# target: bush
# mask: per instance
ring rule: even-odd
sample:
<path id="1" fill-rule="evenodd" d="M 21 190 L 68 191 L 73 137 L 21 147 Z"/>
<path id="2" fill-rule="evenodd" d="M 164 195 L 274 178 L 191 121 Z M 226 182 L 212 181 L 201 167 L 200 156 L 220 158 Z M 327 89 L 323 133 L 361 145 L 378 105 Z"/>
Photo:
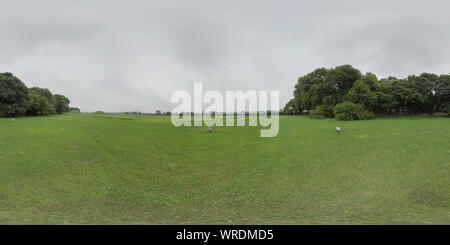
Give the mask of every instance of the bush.
<path id="1" fill-rule="evenodd" d="M 314 119 L 323 119 L 329 117 L 333 117 L 333 106 L 327 105 L 322 105 L 315 107 L 313 110 L 309 111 L 309 116 Z"/>
<path id="2" fill-rule="evenodd" d="M 334 115 L 337 120 L 349 121 L 352 120 L 361 120 L 370 119 L 374 117 L 374 113 L 367 110 L 361 105 L 350 102 L 347 101 L 336 105 L 334 108 Z"/>
<path id="3" fill-rule="evenodd" d="M 323 107 L 319 106 L 317 106 L 317 107 L 309 112 L 309 116 L 314 119 L 324 119 L 325 117 L 325 111 L 324 113 Z"/>

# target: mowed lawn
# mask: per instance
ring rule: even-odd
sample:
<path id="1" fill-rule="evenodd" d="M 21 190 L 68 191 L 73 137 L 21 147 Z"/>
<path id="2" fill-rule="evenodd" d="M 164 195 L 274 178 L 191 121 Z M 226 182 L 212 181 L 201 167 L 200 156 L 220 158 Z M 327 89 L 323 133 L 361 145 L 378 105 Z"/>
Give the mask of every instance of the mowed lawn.
<path id="1" fill-rule="evenodd" d="M 260 138 L 257 127 L 216 127 L 210 134 L 205 127 L 173 127 L 168 116 L 135 116 L 68 114 L 59 116 L 18 118 L 13 122 L 9 119 L 0 119 L 0 223 L 19 224 L 450 224 L 450 118 L 401 118 L 343 122 L 332 119 L 316 120 L 301 116 L 280 117 L 280 132 L 276 138 Z M 337 125 L 344 130 L 340 136 L 334 131 Z"/>

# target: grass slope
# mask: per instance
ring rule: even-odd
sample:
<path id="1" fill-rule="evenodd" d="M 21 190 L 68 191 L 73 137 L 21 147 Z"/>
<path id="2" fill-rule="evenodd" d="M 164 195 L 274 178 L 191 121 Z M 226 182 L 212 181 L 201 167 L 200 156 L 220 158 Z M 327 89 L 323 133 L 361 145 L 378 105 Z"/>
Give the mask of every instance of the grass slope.
<path id="1" fill-rule="evenodd" d="M 61 116 L 18 118 L 13 123 L 8 119 L 0 119 L 0 223 L 25 224 L 105 223 L 122 224 L 356 224 L 450 224 L 450 120 L 446 118 L 413 118 L 379 119 L 364 121 L 340 122 L 333 119 L 315 120 L 304 117 L 280 117 L 280 134 L 274 138 L 260 138 L 258 127 L 216 127 L 210 135 L 204 127 L 172 127 L 169 117 L 68 114 Z M 339 136 L 335 131 L 335 126 L 341 126 L 344 132 Z"/>

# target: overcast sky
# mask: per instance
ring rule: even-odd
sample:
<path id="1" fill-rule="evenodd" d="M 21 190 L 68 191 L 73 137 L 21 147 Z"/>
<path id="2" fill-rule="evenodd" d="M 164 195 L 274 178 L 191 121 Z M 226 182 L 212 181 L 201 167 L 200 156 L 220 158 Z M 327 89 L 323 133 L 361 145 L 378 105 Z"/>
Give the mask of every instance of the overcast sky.
<path id="1" fill-rule="evenodd" d="M 154 0 L 138 1 L 64 1 L 60 0 L 48 1 L 0 1 L 0 72 L 12 72 L 29 86 L 40 86 L 65 95 L 71 99 L 71 106 L 75 106 L 86 112 L 100 110 L 112 112 L 127 111 L 153 112 L 158 109 L 165 111 L 170 110 L 176 105 L 170 104 L 171 94 L 176 90 L 182 89 L 193 91 L 193 82 L 202 82 L 205 90 L 280 90 L 280 107 L 291 98 L 297 78 L 319 67 L 332 67 L 343 64 L 351 64 L 363 72 L 374 72 L 379 78 L 391 75 L 401 77 L 426 71 L 441 74 L 450 72 L 450 1 L 401 1 L 389 0 L 367 1 L 359 0 L 263 1 L 227 0 L 183 1 L 158 1 Z"/>

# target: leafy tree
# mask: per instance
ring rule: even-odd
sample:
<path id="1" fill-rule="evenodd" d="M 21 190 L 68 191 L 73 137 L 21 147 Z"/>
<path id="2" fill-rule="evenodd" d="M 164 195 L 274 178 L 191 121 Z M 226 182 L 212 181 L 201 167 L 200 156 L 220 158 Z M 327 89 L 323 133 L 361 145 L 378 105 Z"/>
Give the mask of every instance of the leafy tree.
<path id="1" fill-rule="evenodd" d="M 26 87 L 22 81 L 10 73 L 0 73 L 0 116 L 15 116 L 24 115 L 26 112 L 27 106 L 28 92 Z"/>
<path id="2" fill-rule="evenodd" d="M 287 102 L 282 110 L 281 109 L 282 114 L 287 115 L 292 115 L 294 114 L 293 105 L 293 100 L 295 99 L 291 99 L 288 103 Z"/>
<path id="3" fill-rule="evenodd" d="M 295 86 L 294 94 L 294 98 L 287 103 L 282 111 L 286 114 L 296 114 L 297 111 L 310 110 L 310 116 L 316 118 L 333 117 L 333 108 L 338 104 L 347 101 L 363 106 L 367 111 L 382 115 L 383 114 L 391 114 L 395 112 L 398 114 L 412 114 L 442 112 L 447 110 L 450 99 L 450 74 L 438 76 L 430 73 L 422 73 L 420 76 L 412 75 L 404 79 L 398 79 L 392 76 L 384 79 L 379 80 L 374 74 L 368 73 L 361 75 L 360 71 L 354 68 L 350 65 L 343 65 L 330 69 L 320 68 L 299 78 Z"/>
<path id="4" fill-rule="evenodd" d="M 298 100 L 297 98 L 293 98 L 286 104 L 282 111 L 282 112 L 284 115 L 288 115 L 301 114 L 302 110 L 303 112 L 303 108 L 302 106 Z"/>
<path id="5" fill-rule="evenodd" d="M 346 97 L 347 100 L 358 104 L 364 105 L 365 108 L 371 111 L 376 108 L 377 100 L 377 91 L 376 91 L 379 86 L 377 77 L 374 74 L 368 73 L 362 76 L 355 82 L 353 86 L 349 91 Z"/>
<path id="6" fill-rule="evenodd" d="M 433 112 L 438 112 L 440 111 L 445 112 L 442 110 L 443 106 L 450 103 L 450 74 L 446 75 L 441 75 L 435 83 L 433 89 L 432 103 L 433 105 Z M 449 111 L 444 111 L 447 112 Z"/>
<path id="7" fill-rule="evenodd" d="M 357 69 L 354 68 L 350 65 L 342 65 L 328 71 L 325 78 L 325 82 L 328 88 L 332 91 L 332 95 L 337 96 L 336 102 L 342 100 L 343 98 L 353 86 L 353 85 L 361 76 L 361 72 Z"/>
<path id="8" fill-rule="evenodd" d="M 324 83 L 326 74 L 327 74 L 328 70 L 324 68 L 319 68 L 308 74 L 299 78 L 295 87 L 294 93 L 294 97 L 297 101 L 290 101 L 292 107 L 300 106 L 304 109 L 309 110 L 313 109 L 316 106 L 321 104 L 323 95 L 325 91 Z"/>
<path id="9" fill-rule="evenodd" d="M 45 115 L 68 112 L 69 110 L 68 104 L 70 103 L 69 99 L 62 95 L 53 95 L 48 89 L 36 87 L 31 88 L 27 88 L 23 82 L 12 74 L 10 73 L 0 73 L 0 116 L 40 115 Z"/>
<path id="10" fill-rule="evenodd" d="M 294 98 L 290 103 L 289 107 L 295 111 L 312 110 L 319 106 L 324 106 L 315 111 L 314 110 L 314 115 L 320 114 L 326 117 L 332 117 L 334 113 L 332 113 L 334 105 L 344 101 L 345 97 L 350 89 L 352 88 L 354 83 L 361 77 L 361 72 L 350 65 L 343 65 L 331 69 L 319 68 L 308 74 L 299 78 L 295 87 Z"/>
<path id="11" fill-rule="evenodd" d="M 423 73 L 418 76 L 410 76 L 407 78 L 410 88 L 414 90 L 415 96 L 415 100 L 410 102 L 410 110 L 414 113 L 422 113 L 427 112 L 431 114 L 433 113 L 433 106 L 432 102 L 433 98 L 433 89 L 436 83 L 439 78 L 437 75 L 428 73 Z"/>
<path id="12" fill-rule="evenodd" d="M 60 114 L 64 113 L 69 112 L 69 108 L 70 100 L 63 95 L 57 94 L 55 94 L 54 97 L 56 103 L 55 105 L 56 113 Z"/>
<path id="13" fill-rule="evenodd" d="M 49 113 L 49 104 L 48 99 L 35 91 L 30 91 L 29 93 L 29 97 L 26 114 L 31 116 L 48 115 Z"/>
<path id="14" fill-rule="evenodd" d="M 46 88 L 32 87 L 33 88 L 29 88 L 29 92 L 33 92 L 37 93 L 46 98 L 47 98 L 49 105 L 47 108 L 47 110 L 46 115 L 55 114 L 56 114 L 56 100 L 52 93 L 47 89 Z"/>
<path id="15" fill-rule="evenodd" d="M 406 113 L 412 114 L 419 111 L 415 108 L 426 100 L 424 97 L 411 83 L 414 78 L 404 79 L 398 80 L 393 82 L 392 87 L 392 93 L 394 97 L 397 102 L 397 113 L 401 112 L 403 114 L 408 114 Z"/>

